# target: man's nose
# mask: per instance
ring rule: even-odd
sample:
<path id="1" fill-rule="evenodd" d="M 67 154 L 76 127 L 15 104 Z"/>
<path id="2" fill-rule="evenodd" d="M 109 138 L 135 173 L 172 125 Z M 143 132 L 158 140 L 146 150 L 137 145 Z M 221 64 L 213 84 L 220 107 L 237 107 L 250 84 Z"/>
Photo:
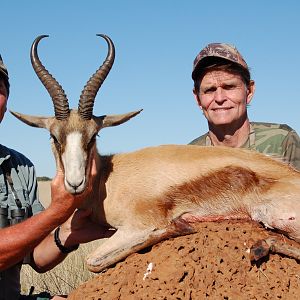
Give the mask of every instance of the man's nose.
<path id="1" fill-rule="evenodd" d="M 218 87 L 215 92 L 214 98 L 216 99 L 213 99 L 217 102 L 222 102 L 226 100 L 226 94 L 223 88 L 222 87 Z"/>

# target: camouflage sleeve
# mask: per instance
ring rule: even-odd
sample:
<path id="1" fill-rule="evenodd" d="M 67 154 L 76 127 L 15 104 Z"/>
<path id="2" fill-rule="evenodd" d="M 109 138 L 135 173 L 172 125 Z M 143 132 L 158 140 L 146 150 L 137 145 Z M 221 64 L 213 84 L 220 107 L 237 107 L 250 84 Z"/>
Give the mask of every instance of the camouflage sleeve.
<path id="1" fill-rule="evenodd" d="M 293 130 L 288 133 L 288 134 L 285 138 L 282 145 L 283 149 L 283 155 L 284 161 L 290 164 L 298 170 L 300 171 L 300 139 L 297 133 Z"/>
<path id="2" fill-rule="evenodd" d="M 206 138 L 208 135 L 207 133 L 195 139 L 188 144 L 191 145 L 195 145 L 202 146 L 206 146 Z"/>

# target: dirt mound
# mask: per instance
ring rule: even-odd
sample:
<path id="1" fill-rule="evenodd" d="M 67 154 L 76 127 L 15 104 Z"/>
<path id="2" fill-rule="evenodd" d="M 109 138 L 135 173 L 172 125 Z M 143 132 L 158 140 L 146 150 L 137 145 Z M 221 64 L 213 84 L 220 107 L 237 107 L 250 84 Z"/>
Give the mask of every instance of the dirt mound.
<path id="1" fill-rule="evenodd" d="M 125 299 L 253 299 L 300 299 L 300 263 L 293 259 L 275 254 L 271 254 L 259 264 L 251 264 L 249 257 L 249 247 L 258 239 L 265 238 L 271 234 L 255 223 L 225 221 L 218 223 L 200 223 L 198 233 L 164 241 L 141 253 L 137 253 L 130 256 L 124 261 L 109 269 L 79 287 L 71 293 L 68 299 L 100 299 L 104 300 Z M 153 267 L 151 272 L 146 272 L 151 262 Z M 289 244 L 291 241 L 282 236 Z"/>

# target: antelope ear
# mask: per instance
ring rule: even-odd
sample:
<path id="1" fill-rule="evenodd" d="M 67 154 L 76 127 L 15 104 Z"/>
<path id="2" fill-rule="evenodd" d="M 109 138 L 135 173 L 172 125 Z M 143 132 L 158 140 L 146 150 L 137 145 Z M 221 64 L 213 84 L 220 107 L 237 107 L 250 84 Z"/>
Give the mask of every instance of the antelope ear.
<path id="1" fill-rule="evenodd" d="M 21 121 L 30 126 L 35 127 L 49 129 L 51 125 L 55 119 L 55 117 L 49 117 L 35 116 L 27 115 L 16 112 L 11 111 L 9 112 Z"/>
<path id="2" fill-rule="evenodd" d="M 95 117 L 96 116 L 93 117 L 96 122 L 97 122 L 98 126 L 102 128 L 107 127 L 116 126 L 125 123 L 125 122 L 139 114 L 142 110 L 141 108 L 141 110 L 128 113 L 124 114 L 116 115 L 107 115 Z"/>

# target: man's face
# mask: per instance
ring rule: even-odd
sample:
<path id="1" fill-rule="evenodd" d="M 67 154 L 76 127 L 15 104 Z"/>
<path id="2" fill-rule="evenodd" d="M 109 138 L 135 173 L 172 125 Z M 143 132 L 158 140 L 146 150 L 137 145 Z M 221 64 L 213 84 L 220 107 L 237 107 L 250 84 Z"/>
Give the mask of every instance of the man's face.
<path id="1" fill-rule="evenodd" d="M 4 115 L 7 109 L 7 103 L 8 97 L 7 92 L 4 81 L 0 77 L 0 122 L 2 122 Z"/>
<path id="2" fill-rule="evenodd" d="M 213 71 L 210 71 L 205 74 L 200 84 L 199 94 L 195 93 L 195 97 L 206 118 L 211 125 L 231 125 L 245 117 L 247 114 L 247 104 L 249 104 L 252 98 L 254 91 L 254 82 L 251 82 L 249 88 L 247 87 L 239 74 L 235 74 L 220 70 Z"/>

